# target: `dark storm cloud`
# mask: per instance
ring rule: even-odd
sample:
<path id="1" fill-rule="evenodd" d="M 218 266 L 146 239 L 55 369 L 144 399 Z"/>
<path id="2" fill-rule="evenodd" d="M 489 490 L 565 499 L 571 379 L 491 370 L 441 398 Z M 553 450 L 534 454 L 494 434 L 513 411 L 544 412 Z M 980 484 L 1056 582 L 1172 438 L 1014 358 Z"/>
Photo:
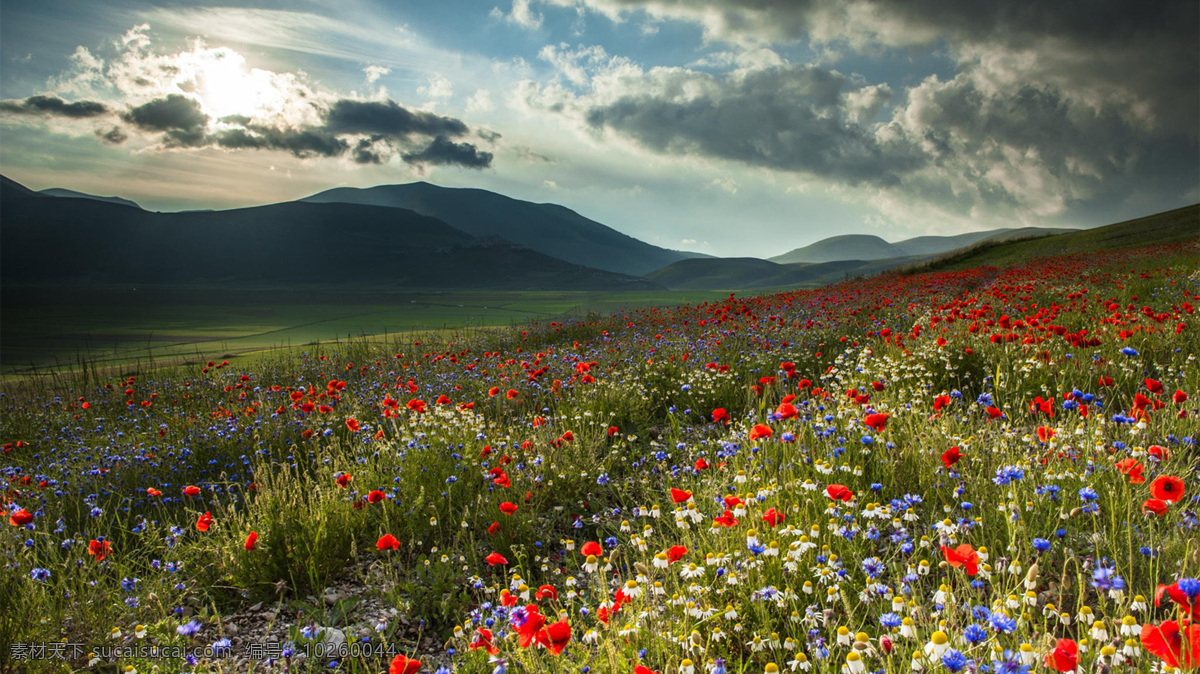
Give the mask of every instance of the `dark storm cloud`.
<path id="1" fill-rule="evenodd" d="M 170 94 L 164 98 L 156 99 L 142 105 L 132 108 L 122 116 L 125 121 L 143 130 L 164 132 L 163 140 L 167 147 L 198 147 L 207 144 L 206 128 L 208 123 L 208 116 L 202 111 L 198 102 L 192 98 L 176 94 Z"/>
<path id="2" fill-rule="evenodd" d="M 345 153 L 349 146 L 346 141 L 331 134 L 321 128 L 286 129 L 252 125 L 244 129 L 231 129 L 219 132 L 212 137 L 213 142 L 220 147 L 228 149 L 259 149 L 287 151 L 300 158 L 317 157 L 336 157 Z"/>
<path id="3" fill-rule="evenodd" d="M 402 154 L 402 158 L 405 162 L 413 164 L 448 165 L 457 165 L 469 168 L 486 168 L 490 166 L 493 156 L 490 152 L 479 151 L 477 147 L 468 143 L 456 143 L 443 136 L 437 136 L 428 146 L 418 152 Z"/>
<path id="4" fill-rule="evenodd" d="M 94 117 L 106 114 L 110 111 L 104 104 L 93 101 L 78 101 L 69 103 L 55 96 L 41 95 L 35 95 L 22 100 L 6 100 L 0 101 L 0 111 L 16 114 L 56 116 L 78 119 Z"/>
<path id="5" fill-rule="evenodd" d="M 376 134 L 393 137 L 404 137 L 412 134 L 430 136 L 460 136 L 468 132 L 468 127 L 460 120 L 420 111 L 412 111 L 392 101 L 362 101 L 344 99 L 336 101 L 325 114 L 326 128 L 334 134 Z"/>
<path id="6" fill-rule="evenodd" d="M 115 126 L 106 131 L 101 129 L 96 131 L 96 135 L 104 142 L 108 144 L 117 145 L 124 143 L 128 138 L 127 134 L 119 127 Z"/>
<path id="7" fill-rule="evenodd" d="M 842 75 L 818 68 L 788 66 L 759 70 L 734 78 L 716 79 L 701 73 L 676 73 L 668 80 L 656 80 L 639 93 L 624 96 L 611 103 L 588 109 L 585 119 L 594 128 L 610 129 L 633 138 L 650 149 L 666 153 L 706 155 L 770 168 L 811 173 L 851 183 L 896 184 L 900 174 L 918 167 L 923 160 L 914 148 L 902 143 L 880 143 L 870 129 L 851 119 L 844 97 L 860 89 Z M 676 92 L 701 85 L 706 93 L 683 100 Z"/>

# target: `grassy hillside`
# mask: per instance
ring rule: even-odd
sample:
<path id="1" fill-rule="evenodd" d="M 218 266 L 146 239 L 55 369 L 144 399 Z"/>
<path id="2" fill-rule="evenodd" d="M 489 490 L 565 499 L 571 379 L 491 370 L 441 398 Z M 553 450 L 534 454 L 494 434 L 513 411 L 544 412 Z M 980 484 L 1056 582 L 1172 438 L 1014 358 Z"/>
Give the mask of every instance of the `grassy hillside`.
<path id="1" fill-rule="evenodd" d="M 1087 253 L 1157 244 L 1165 244 L 1200 238 L 1200 204 L 1198 204 L 1106 226 L 1026 240 L 1002 242 L 982 242 L 965 250 L 952 253 L 936 259 L 908 267 L 908 271 L 955 270 L 981 266 L 1004 266 L 1039 258 L 1078 253 Z"/>
<path id="2" fill-rule="evenodd" d="M 719 258 L 683 260 L 647 275 L 646 278 L 674 290 L 756 290 L 806 287 L 810 288 L 839 282 L 851 277 L 872 275 L 902 265 L 912 263 L 917 257 L 900 257 L 876 260 L 842 260 L 818 263 L 779 264 L 755 258 Z"/>

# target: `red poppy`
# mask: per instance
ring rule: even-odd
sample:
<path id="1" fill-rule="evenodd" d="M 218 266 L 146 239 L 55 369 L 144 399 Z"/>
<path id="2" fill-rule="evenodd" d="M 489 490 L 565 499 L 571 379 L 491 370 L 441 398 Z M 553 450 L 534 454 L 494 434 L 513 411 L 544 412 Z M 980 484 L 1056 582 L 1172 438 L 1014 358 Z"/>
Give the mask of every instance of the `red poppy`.
<path id="1" fill-rule="evenodd" d="M 569 642 L 571 637 L 571 630 L 566 620 L 559 620 L 561 621 L 549 625 L 536 634 L 536 641 L 547 648 L 552 655 L 558 656 Z"/>
<path id="2" fill-rule="evenodd" d="M 789 402 L 784 402 L 777 407 L 776 414 L 782 419 L 790 419 L 798 416 L 798 411 L 796 407 Z"/>
<path id="3" fill-rule="evenodd" d="M 1172 396 L 1172 401 L 1176 404 L 1181 404 L 1188 400 L 1188 394 L 1181 390 L 1177 390 Z"/>
<path id="4" fill-rule="evenodd" d="M 580 551 L 583 556 L 594 556 L 598 557 L 603 555 L 603 550 L 600 544 L 594 541 L 590 541 L 583 544 Z"/>
<path id="5" fill-rule="evenodd" d="M 515 627 L 515 631 L 519 637 L 518 644 L 522 648 L 526 648 L 530 646 L 535 638 L 545 625 L 546 621 L 545 616 L 541 615 L 537 605 L 530 604 L 525 607 L 525 619 L 523 623 Z"/>
<path id="6" fill-rule="evenodd" d="M 996 419 L 1003 416 L 1003 413 L 1000 409 L 993 406 L 988 406 L 985 411 L 988 415 L 990 419 Z"/>
<path id="7" fill-rule="evenodd" d="M 207 532 L 213 523 L 213 519 L 210 512 L 206 511 L 203 515 L 199 517 L 195 525 L 197 529 L 202 532 Z"/>
<path id="8" fill-rule="evenodd" d="M 888 421 L 889 415 L 885 413 L 872 413 L 865 416 L 864 423 L 875 431 L 880 432 L 884 430 Z"/>
<path id="9" fill-rule="evenodd" d="M 730 422 L 730 417 L 727 411 L 723 408 L 715 408 L 712 413 L 712 419 L 715 424 L 723 421 L 728 425 Z"/>
<path id="10" fill-rule="evenodd" d="M 499 522 L 493 522 L 487 529 L 489 535 L 495 535 L 499 531 L 500 527 Z"/>
<path id="11" fill-rule="evenodd" d="M 641 664 L 635 666 L 633 674 L 658 674 L 660 673 L 655 671 Z"/>
<path id="12" fill-rule="evenodd" d="M 424 413 L 427 408 L 427 403 L 419 399 L 413 399 L 406 403 L 406 407 L 411 410 L 420 413 Z"/>
<path id="13" fill-rule="evenodd" d="M 161 496 L 161 491 L 155 488 L 151 487 L 146 489 L 146 493 L 151 496 Z"/>
<path id="14" fill-rule="evenodd" d="M 1185 484 L 1183 480 L 1177 477 L 1168 475 L 1161 475 L 1152 481 L 1150 487 L 1151 495 L 1155 498 L 1171 503 L 1179 501 L 1182 497 L 1185 491 Z"/>
<path id="15" fill-rule="evenodd" d="M 879 391 L 883 391 L 885 388 L 885 384 L 875 380 L 872 384 L 873 389 L 878 392 Z"/>
<path id="16" fill-rule="evenodd" d="M 539 600 L 544 599 L 558 600 L 558 591 L 551 585 L 545 584 L 540 586 L 535 594 L 535 599 Z"/>
<path id="17" fill-rule="evenodd" d="M 1158 393 L 1162 392 L 1163 388 L 1162 384 L 1158 381 L 1150 378 L 1144 378 L 1144 383 L 1147 389 L 1152 393 Z"/>
<path id="18" fill-rule="evenodd" d="M 826 495 L 831 499 L 836 500 L 840 500 L 844 502 L 848 502 L 854 499 L 854 495 L 852 491 L 843 485 L 837 484 L 828 485 L 825 491 Z"/>
<path id="19" fill-rule="evenodd" d="M 353 479 L 353 475 L 346 473 L 342 473 L 337 476 L 335 482 L 341 487 L 346 488 Z"/>
<path id="20" fill-rule="evenodd" d="M 1147 455 L 1160 461 L 1165 461 L 1169 459 L 1169 452 L 1165 447 L 1157 445 L 1152 445 L 1147 448 Z"/>
<path id="21" fill-rule="evenodd" d="M 389 674 L 416 674 L 419 670 L 422 664 L 416 659 L 412 659 L 402 655 L 396 655 L 391 662 L 389 668 Z"/>
<path id="22" fill-rule="evenodd" d="M 485 560 L 491 566 L 508 564 L 508 560 L 503 556 L 496 552 L 493 552 L 486 557 Z"/>
<path id="23" fill-rule="evenodd" d="M 475 650 L 483 647 L 489 654 L 494 655 L 499 653 L 499 649 L 493 644 L 492 640 L 493 636 L 490 630 L 481 627 L 477 631 L 477 638 L 468 645 L 469 650 Z"/>
<path id="24" fill-rule="evenodd" d="M 692 492 L 690 491 L 671 488 L 670 491 L 672 498 L 675 503 L 680 503 L 688 501 L 692 496 Z"/>
<path id="25" fill-rule="evenodd" d="M 368 493 L 367 498 L 368 502 L 374 504 L 386 499 L 387 498 L 385 493 L 379 490 L 373 490 Z"/>
<path id="26" fill-rule="evenodd" d="M 1177 604 L 1189 615 L 1192 620 L 1200 620 L 1200 595 L 1190 596 L 1179 588 L 1178 581 L 1169 585 L 1159 585 L 1156 592 L 1155 599 L 1155 607 L 1160 606 L 1163 595 L 1166 594 L 1170 600 Z"/>
<path id="27" fill-rule="evenodd" d="M 1144 514 L 1151 513 L 1159 517 L 1164 516 L 1168 511 L 1168 504 L 1160 499 L 1150 498 L 1145 501 L 1142 506 L 1142 511 Z"/>
<path id="28" fill-rule="evenodd" d="M 400 541 L 390 533 L 386 533 L 377 540 L 377 550 L 384 550 L 389 549 L 396 550 L 400 545 Z"/>
<path id="29" fill-rule="evenodd" d="M 939 412 L 943 409 L 951 404 L 951 397 L 944 395 L 936 396 L 933 407 L 935 412 Z"/>
<path id="30" fill-rule="evenodd" d="M 247 537 L 244 544 L 244 549 L 248 551 L 252 551 L 256 549 L 257 542 L 259 537 L 257 533 L 252 530 Z"/>
<path id="31" fill-rule="evenodd" d="M 703 458 L 698 458 L 694 464 L 694 469 L 697 471 L 705 470 L 711 467 L 709 463 Z"/>
<path id="32" fill-rule="evenodd" d="M 19 527 L 24 526 L 32 522 L 34 516 L 23 508 L 11 514 L 9 519 L 10 525 Z"/>
<path id="33" fill-rule="evenodd" d="M 201 493 L 201 489 L 195 486 L 189 485 L 184 487 L 183 492 L 186 496 L 193 497 Z"/>
<path id="34" fill-rule="evenodd" d="M 952 549 L 947 546 L 940 546 L 944 556 L 951 567 L 964 567 L 969 575 L 975 575 L 978 571 L 979 557 L 977 552 L 968 544 L 962 544 L 956 548 Z"/>
<path id="35" fill-rule="evenodd" d="M 1078 653 L 1078 646 L 1074 640 L 1068 639 L 1059 639 L 1054 650 L 1049 653 L 1045 656 L 1045 662 L 1046 666 L 1060 672 L 1073 672 L 1077 667 L 1079 662 Z"/>
<path id="36" fill-rule="evenodd" d="M 729 510 L 725 510 L 723 515 L 714 518 L 714 526 L 729 527 L 736 526 L 739 522 L 739 520 L 733 517 L 733 513 Z"/>
<path id="37" fill-rule="evenodd" d="M 670 546 L 667 552 L 669 563 L 673 563 L 680 560 L 688 551 L 687 547 L 680 545 Z"/>
<path id="38" fill-rule="evenodd" d="M 506 391 L 506 398 L 510 400 L 517 398 L 519 396 L 519 392 L 514 389 L 510 389 Z"/>
<path id="39" fill-rule="evenodd" d="M 960 460 L 964 456 L 958 446 L 953 446 L 942 454 L 941 459 L 945 467 L 948 469 Z"/>
<path id="40" fill-rule="evenodd" d="M 346 420 L 346 428 L 349 428 L 352 433 L 357 433 L 358 429 L 362 427 L 362 425 L 358 423 L 358 419 L 351 418 Z"/>
<path id="41" fill-rule="evenodd" d="M 507 501 L 500 504 L 499 508 L 501 512 L 507 515 L 511 515 L 515 513 L 518 509 L 517 505 Z"/>
<path id="42" fill-rule="evenodd" d="M 762 520 L 772 527 L 776 526 L 785 519 L 785 515 L 777 511 L 776 509 L 772 507 L 766 511 L 762 518 Z"/>
<path id="43" fill-rule="evenodd" d="M 1039 441 L 1043 443 L 1048 443 L 1053 438 L 1056 433 L 1053 429 L 1045 426 L 1038 426 L 1036 431 Z"/>
<path id="44" fill-rule="evenodd" d="M 610 426 L 607 430 L 608 437 L 612 437 L 616 435 L 620 432 L 617 426 Z"/>
<path id="45" fill-rule="evenodd" d="M 1115 465 L 1119 472 L 1128 476 L 1130 484 L 1140 484 L 1145 482 L 1145 478 L 1143 473 L 1144 467 L 1142 463 L 1136 459 L 1130 457 L 1118 461 Z"/>
<path id="46" fill-rule="evenodd" d="M 1200 624 L 1188 624 L 1181 631 L 1179 623 L 1169 620 L 1158 625 L 1146 624 L 1141 629 L 1141 643 L 1146 650 L 1158 657 L 1167 665 L 1174 668 L 1192 669 L 1200 664 Z"/>
<path id="47" fill-rule="evenodd" d="M 768 438 L 772 436 L 773 432 L 771 428 L 764 424 L 758 424 L 753 427 L 749 433 L 749 440 L 754 441 L 763 438 Z"/>
<path id="48" fill-rule="evenodd" d="M 111 543 L 107 541 L 92 540 L 89 544 L 88 553 L 96 557 L 97 561 L 102 561 L 111 551 Z"/>

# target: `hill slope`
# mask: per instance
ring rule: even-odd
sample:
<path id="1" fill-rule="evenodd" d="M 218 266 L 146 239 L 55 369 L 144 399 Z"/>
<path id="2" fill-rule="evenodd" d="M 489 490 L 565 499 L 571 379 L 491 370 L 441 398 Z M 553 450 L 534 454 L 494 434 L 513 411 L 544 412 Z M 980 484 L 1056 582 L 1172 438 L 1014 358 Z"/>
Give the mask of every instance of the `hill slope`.
<path id="1" fill-rule="evenodd" d="M 965 250 L 956 252 L 910 267 L 908 271 L 924 271 L 962 269 L 986 265 L 1001 266 L 1040 257 L 1094 252 L 1162 243 L 1172 243 L 1200 238 L 1200 203 L 1111 225 L 1033 239 L 1014 241 L 985 241 Z"/>
<path id="2" fill-rule="evenodd" d="M 526 202 L 481 189 L 450 188 L 418 182 L 409 184 L 383 185 L 370 188 L 336 188 L 304 198 L 302 202 L 325 203 L 351 203 L 404 208 L 439 219 L 473 236 L 496 236 L 568 262 L 625 274 L 641 275 L 682 259 L 691 258 L 694 254 L 660 248 L 626 235 L 560 205 Z"/>
<path id="3" fill-rule="evenodd" d="M 114 196 L 110 197 L 105 197 L 93 195 L 63 188 L 50 188 L 41 191 L 38 193 L 48 196 L 63 198 L 68 198 L 87 199 L 129 206 L 141 209 L 140 205 L 133 201 Z"/>
<path id="4" fill-rule="evenodd" d="M 217 212 L 155 213 L 107 201 L 45 197 L 7 179 L 0 180 L 0 273 L 5 284 L 122 282 L 127 283 L 274 283 L 335 285 L 348 282 L 419 288 L 582 289 L 652 289 L 660 287 L 646 280 L 571 264 L 503 240 L 474 237 L 439 220 L 399 208 L 334 203 L 328 204 L 295 202 Z"/>
<path id="5" fill-rule="evenodd" d="M 848 277 L 869 275 L 917 261 L 920 257 L 903 257 L 878 260 L 842 260 L 809 264 L 802 263 L 780 264 L 754 258 L 718 258 L 682 260 L 645 276 L 671 290 L 735 290 L 808 287 L 815 287 L 844 280 Z"/>

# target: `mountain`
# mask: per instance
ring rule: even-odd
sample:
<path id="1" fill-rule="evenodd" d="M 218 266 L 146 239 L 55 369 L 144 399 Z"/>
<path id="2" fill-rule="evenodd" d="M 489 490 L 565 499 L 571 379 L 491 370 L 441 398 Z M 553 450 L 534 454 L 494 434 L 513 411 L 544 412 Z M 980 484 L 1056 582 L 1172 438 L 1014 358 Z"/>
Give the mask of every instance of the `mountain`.
<path id="1" fill-rule="evenodd" d="M 129 206 L 141 209 L 140 205 L 133 201 L 117 197 L 103 197 L 75 191 L 63 188 L 48 188 L 50 189 L 40 190 L 40 194 L 53 197 L 68 198 L 87 199 Z"/>
<path id="2" fill-rule="evenodd" d="M 902 257 L 935 255 L 966 247 L 982 241 L 1000 241 L 1050 235 L 1078 231 L 1073 229 L 1027 227 L 996 229 L 950 236 L 923 236 L 891 243 L 872 235 L 844 235 L 827 238 L 769 259 L 777 263 L 820 262 L 840 260 L 870 260 Z"/>
<path id="3" fill-rule="evenodd" d="M 771 261 L 783 264 L 792 263 L 812 263 L 842 260 L 871 260 L 906 256 L 907 252 L 875 235 L 841 235 L 821 240 L 807 246 L 795 249 L 782 255 L 770 258 Z"/>
<path id="4" fill-rule="evenodd" d="M 841 281 L 848 277 L 872 275 L 889 269 L 921 261 L 928 258 L 918 256 L 875 260 L 841 260 L 818 263 L 796 263 L 782 264 L 754 258 L 716 258 L 683 260 L 646 275 L 647 278 L 672 290 L 738 290 L 780 288 L 813 287 Z"/>
<path id="5" fill-rule="evenodd" d="M 528 202 L 480 189 L 442 187 L 422 182 L 364 188 L 335 188 L 304 198 L 302 202 L 325 203 L 347 203 L 404 208 L 439 219 L 473 236 L 496 236 L 568 262 L 625 274 L 642 275 L 679 260 L 702 256 L 698 254 L 665 249 L 643 242 L 583 216 L 561 205 Z"/>
<path id="6" fill-rule="evenodd" d="M 4 284 L 87 283 L 132 283 L 155 284 L 223 282 L 234 284 L 271 283 L 333 285 L 347 283 L 374 284 L 410 288 L 578 289 L 654 289 L 662 287 L 643 279 L 571 264 L 501 239 L 471 236 L 437 219 L 399 208 L 339 203 L 286 203 L 221 212 L 155 213 L 117 203 L 85 199 L 46 197 L 5 178 L 0 183 L 0 279 Z"/>

